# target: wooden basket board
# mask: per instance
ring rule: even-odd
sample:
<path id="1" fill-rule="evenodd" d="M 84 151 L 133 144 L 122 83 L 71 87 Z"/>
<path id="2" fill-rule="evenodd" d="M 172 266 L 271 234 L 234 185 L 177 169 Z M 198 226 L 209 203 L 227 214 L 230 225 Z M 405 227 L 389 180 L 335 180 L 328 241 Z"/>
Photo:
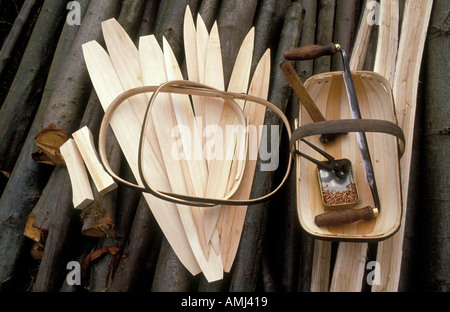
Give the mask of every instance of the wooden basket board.
<path id="1" fill-rule="evenodd" d="M 325 212 L 321 199 L 316 169 L 316 165 L 302 157 L 297 157 L 296 161 L 297 191 L 297 205 L 300 222 L 305 231 L 317 238 L 344 241 L 376 241 L 386 239 L 395 233 L 399 228 L 401 221 L 402 210 L 399 171 L 397 138 L 386 134 L 376 133 L 366 133 L 371 154 L 373 166 L 381 204 L 380 214 L 376 219 L 369 221 L 362 221 L 340 226 L 318 227 L 314 222 L 314 216 Z M 353 73 L 353 77 L 359 104 L 363 119 L 379 119 L 396 122 L 392 92 L 388 81 L 380 75 L 373 72 L 359 71 Z M 327 120 L 352 119 L 341 71 L 316 75 L 305 81 L 305 86 L 320 110 Z M 359 194 L 360 201 L 355 208 L 373 205 L 373 201 L 370 189 L 366 182 L 355 133 L 340 136 L 334 141 L 325 145 L 319 141 L 319 136 L 312 136 L 305 139 L 337 158 L 346 158 L 351 161 Z M 301 151 L 317 159 L 323 157 L 300 141 L 296 147 Z M 299 113 L 300 126 L 313 122 L 306 111 L 302 106 Z"/>

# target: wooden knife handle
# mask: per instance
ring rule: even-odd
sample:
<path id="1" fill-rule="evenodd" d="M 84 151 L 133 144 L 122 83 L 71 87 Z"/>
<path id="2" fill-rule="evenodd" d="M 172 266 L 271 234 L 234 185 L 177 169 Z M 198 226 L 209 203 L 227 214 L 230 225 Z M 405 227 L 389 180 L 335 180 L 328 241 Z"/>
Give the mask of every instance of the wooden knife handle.
<path id="1" fill-rule="evenodd" d="M 325 45 L 308 45 L 295 48 L 284 51 L 283 55 L 286 60 L 309 60 L 317 58 L 326 55 L 332 55 L 336 53 L 340 49 L 339 45 L 332 43 Z"/>
<path id="2" fill-rule="evenodd" d="M 343 209 L 325 213 L 315 216 L 315 222 L 317 226 L 325 226 L 340 225 L 347 224 L 362 220 L 370 220 L 378 216 L 378 209 L 367 206 L 363 208 L 353 209 Z"/>

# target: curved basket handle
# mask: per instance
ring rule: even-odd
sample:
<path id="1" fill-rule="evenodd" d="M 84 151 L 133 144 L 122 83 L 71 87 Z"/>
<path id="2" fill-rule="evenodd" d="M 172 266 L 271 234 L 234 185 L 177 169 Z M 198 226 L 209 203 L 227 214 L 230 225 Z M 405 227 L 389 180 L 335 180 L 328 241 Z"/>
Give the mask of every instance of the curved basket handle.
<path id="1" fill-rule="evenodd" d="M 286 171 L 284 177 L 278 186 L 269 193 L 259 198 L 244 200 L 208 198 L 192 196 L 156 190 L 151 187 L 146 181 L 142 173 L 142 157 L 141 153 L 143 137 L 140 138 L 139 159 L 138 163 L 140 175 L 144 185 L 142 186 L 132 183 L 123 179 L 113 172 L 109 164 L 106 154 L 106 136 L 108 127 L 114 113 L 119 106 L 129 98 L 135 95 L 143 93 L 153 93 L 147 108 L 146 117 L 149 113 L 158 92 L 194 95 L 215 97 L 219 97 L 232 104 L 238 105 L 233 101 L 236 99 L 254 102 L 265 106 L 278 116 L 282 121 L 287 131 L 288 139 L 291 140 L 292 133 L 288 119 L 278 107 L 264 99 L 246 94 L 221 91 L 198 83 L 182 80 L 178 81 L 172 81 L 156 86 L 146 86 L 129 89 L 118 96 L 111 104 L 106 111 L 101 123 L 99 134 L 99 156 L 107 172 L 117 181 L 139 191 L 149 193 L 161 199 L 178 204 L 188 205 L 202 207 L 212 207 L 218 205 L 229 205 L 246 206 L 261 203 L 268 200 L 272 196 L 284 185 L 290 173 L 292 166 L 292 157 L 289 157 Z M 142 127 L 144 132 L 145 120 Z"/>
<path id="2" fill-rule="evenodd" d="M 304 125 L 294 130 L 290 142 L 290 150 L 293 155 L 295 148 L 295 143 L 301 139 L 308 136 L 328 133 L 337 134 L 347 132 L 374 132 L 390 134 L 396 136 L 398 139 L 398 146 L 399 158 L 401 158 L 405 149 L 405 139 L 403 131 L 397 124 L 386 120 L 370 119 L 342 119 L 338 120 L 332 120 L 312 123 Z"/>

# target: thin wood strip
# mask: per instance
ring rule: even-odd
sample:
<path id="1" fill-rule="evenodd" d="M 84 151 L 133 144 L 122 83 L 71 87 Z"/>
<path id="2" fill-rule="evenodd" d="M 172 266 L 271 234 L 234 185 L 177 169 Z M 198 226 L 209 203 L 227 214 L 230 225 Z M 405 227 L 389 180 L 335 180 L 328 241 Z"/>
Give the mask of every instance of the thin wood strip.
<path id="1" fill-rule="evenodd" d="M 72 198 L 73 204 L 76 209 L 82 209 L 84 208 L 94 201 L 94 198 L 90 183 L 84 163 L 81 155 L 74 140 L 69 138 L 60 148 L 61 155 L 63 156 L 66 164 L 70 179 L 72 187 Z"/>
<path id="2" fill-rule="evenodd" d="M 225 90 L 224 84 L 222 60 L 220 41 L 217 22 L 215 22 L 211 31 L 208 42 L 205 65 L 205 84 L 220 90 Z M 205 115 L 204 119 L 205 127 L 218 125 L 222 111 L 223 105 L 223 100 L 210 98 L 205 101 Z M 208 151 L 211 147 L 207 147 Z M 215 142 L 212 137 L 212 142 Z M 208 157 L 210 160 L 212 157 Z"/>
<path id="3" fill-rule="evenodd" d="M 230 271 L 236 255 L 238 248 L 247 210 L 247 207 L 229 206 L 221 210 L 225 213 L 222 219 L 221 246 L 225 273 Z M 250 85 L 248 94 L 260 97 L 265 99 L 268 97 L 270 78 L 270 65 L 271 59 L 270 54 L 270 50 L 266 50 L 265 54 L 263 55 L 256 68 Z M 239 199 L 249 198 L 253 182 L 257 159 L 255 151 L 259 151 L 260 137 L 259 133 L 255 133 L 256 137 L 250 138 L 249 141 L 258 144 L 252 148 L 249 146 L 249 154 L 255 157 L 248 159 L 244 171 L 244 175 L 239 188 L 232 198 Z M 253 102 L 245 102 L 244 114 L 249 117 L 248 123 L 250 127 L 255 127 L 259 132 L 264 123 L 266 108 Z"/>
<path id="4" fill-rule="evenodd" d="M 382 272 L 380 285 L 373 284 L 372 291 L 397 291 L 400 279 L 402 251 L 404 236 L 411 162 L 415 115 L 419 77 L 422 57 L 433 1 L 414 1 L 408 0 L 405 5 L 398 52 L 394 75 L 393 92 L 398 120 L 400 126 L 404 132 L 406 141 L 406 152 L 400 160 L 400 167 L 402 186 L 403 209 L 402 222 L 399 232 L 390 239 L 378 245 L 377 260 L 381 268 L 383 268 Z"/>
<path id="5" fill-rule="evenodd" d="M 399 25 L 399 0 L 382 0 L 380 3 L 380 16 L 378 32 L 377 48 L 374 66 L 374 72 L 377 72 L 383 75 L 393 86 L 393 81 L 395 70 L 395 66 L 398 47 Z"/>
<path id="6" fill-rule="evenodd" d="M 370 14 L 374 14 L 378 13 L 372 11 L 377 9 L 375 7 L 370 5 L 369 1 L 364 1 L 364 10 L 359 23 L 359 28 L 352 52 L 352 56 L 350 60 L 350 68 L 353 70 L 359 70 L 363 68 L 364 62 L 369 44 L 372 29 L 375 22 L 369 22 L 368 18 Z"/>

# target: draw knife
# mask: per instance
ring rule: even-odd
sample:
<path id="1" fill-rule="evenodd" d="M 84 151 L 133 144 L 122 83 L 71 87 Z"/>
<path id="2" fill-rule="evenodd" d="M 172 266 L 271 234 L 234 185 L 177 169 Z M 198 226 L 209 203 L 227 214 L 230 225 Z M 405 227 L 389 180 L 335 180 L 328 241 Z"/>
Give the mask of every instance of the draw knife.
<path id="1" fill-rule="evenodd" d="M 356 136 L 361 156 L 363 166 L 365 174 L 366 181 L 369 186 L 371 190 L 374 203 L 376 209 L 380 210 L 380 201 L 375 179 L 374 172 L 369 151 L 369 149 L 365 132 L 356 132 Z M 354 119 L 362 119 L 361 114 L 351 73 L 349 65 L 349 58 L 346 52 L 338 45 L 336 45 L 337 50 L 341 52 L 344 68 L 343 77 L 348 98 L 352 117 Z"/>

